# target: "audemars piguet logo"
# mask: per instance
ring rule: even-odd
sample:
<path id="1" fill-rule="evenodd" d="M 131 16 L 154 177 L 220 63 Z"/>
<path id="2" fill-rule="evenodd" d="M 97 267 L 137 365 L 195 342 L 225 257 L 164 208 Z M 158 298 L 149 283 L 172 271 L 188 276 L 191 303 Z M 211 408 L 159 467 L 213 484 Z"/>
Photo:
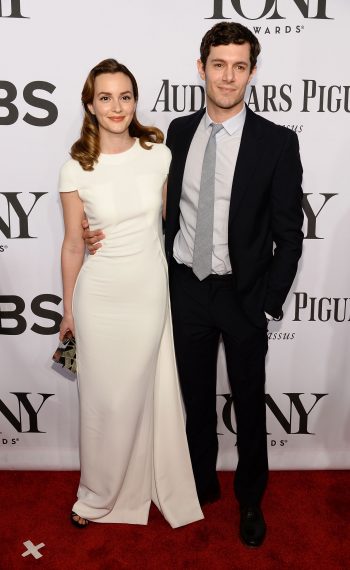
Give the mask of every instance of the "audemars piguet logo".
<path id="1" fill-rule="evenodd" d="M 318 297 L 304 291 L 302 292 L 294 292 L 294 316 L 293 321 L 330 322 L 341 323 L 350 321 L 350 298 L 344 297 L 330 297 L 326 296 Z"/>
<path id="2" fill-rule="evenodd" d="M 169 79 L 163 79 L 162 84 L 158 93 L 157 98 L 151 112 L 161 111 L 162 112 L 185 112 L 183 111 L 193 112 L 199 110 L 205 106 L 205 91 L 203 86 L 195 84 L 187 85 L 171 84 Z"/>
<path id="3" fill-rule="evenodd" d="M 271 84 L 273 83 L 252 85 L 247 88 L 245 100 L 248 106 L 254 111 L 260 113 L 287 113 L 292 110 L 302 113 L 350 113 L 350 84 L 338 83 L 328 84 L 324 81 L 317 81 L 311 78 L 303 78 L 296 84 L 287 83 Z M 151 112 L 180 113 L 190 113 L 202 109 L 205 104 L 205 91 L 203 86 L 199 84 L 181 84 L 173 83 L 168 79 L 163 79 L 155 94 Z"/>
<path id="4" fill-rule="evenodd" d="M 320 83 L 313 79 L 302 79 L 299 92 L 303 94 L 297 98 L 292 91 L 298 86 L 286 83 L 280 84 L 263 84 L 253 85 L 247 90 L 246 99 L 247 104 L 253 111 L 262 113 L 271 112 L 279 112 L 287 113 L 292 109 L 304 113 L 335 113 L 350 112 L 350 85 L 340 84 L 332 84 Z"/>
<path id="5" fill-rule="evenodd" d="M 30 18 L 22 14 L 21 9 L 21 0 L 0 0 L 0 17 L 5 18 Z"/>

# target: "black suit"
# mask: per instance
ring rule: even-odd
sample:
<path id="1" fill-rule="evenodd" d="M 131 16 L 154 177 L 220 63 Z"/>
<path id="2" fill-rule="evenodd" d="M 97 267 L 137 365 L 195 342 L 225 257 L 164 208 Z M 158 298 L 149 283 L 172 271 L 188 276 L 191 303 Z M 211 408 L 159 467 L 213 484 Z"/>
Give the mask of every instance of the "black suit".
<path id="1" fill-rule="evenodd" d="M 297 136 L 294 132 L 264 119 L 247 108 L 247 112 L 234 175 L 230 204 L 228 231 L 228 245 L 232 271 L 232 277 L 220 278 L 210 277 L 200 283 L 189 269 L 173 261 L 173 242 L 179 227 L 179 208 L 184 170 L 189 147 L 204 111 L 174 120 L 169 127 L 167 141 L 173 157 L 169 173 L 165 233 L 165 247 L 170 266 L 170 284 L 174 325 L 174 339 L 181 383 L 187 415 L 187 429 L 192 460 L 199 495 L 204 497 L 216 484 L 215 466 L 217 451 L 215 401 L 216 363 L 218 342 L 221 333 L 224 342 L 229 379 L 233 396 L 237 421 L 239 461 L 235 479 L 235 490 L 239 501 L 243 504 L 260 502 L 267 481 L 267 463 L 264 390 L 267 343 L 265 312 L 276 318 L 282 318 L 282 306 L 294 279 L 302 249 L 302 170 Z"/>

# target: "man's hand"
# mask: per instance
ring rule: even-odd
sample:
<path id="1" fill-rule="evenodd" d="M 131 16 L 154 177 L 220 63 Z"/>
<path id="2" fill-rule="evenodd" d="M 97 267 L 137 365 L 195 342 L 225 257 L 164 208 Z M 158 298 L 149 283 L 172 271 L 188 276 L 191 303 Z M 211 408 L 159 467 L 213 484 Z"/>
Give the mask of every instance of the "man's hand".
<path id="1" fill-rule="evenodd" d="M 89 225 L 87 219 L 82 220 L 83 233 L 83 237 L 86 246 L 90 254 L 93 255 L 98 249 L 102 247 L 101 241 L 106 237 L 102 231 L 103 230 L 99 230 L 89 231 Z"/>

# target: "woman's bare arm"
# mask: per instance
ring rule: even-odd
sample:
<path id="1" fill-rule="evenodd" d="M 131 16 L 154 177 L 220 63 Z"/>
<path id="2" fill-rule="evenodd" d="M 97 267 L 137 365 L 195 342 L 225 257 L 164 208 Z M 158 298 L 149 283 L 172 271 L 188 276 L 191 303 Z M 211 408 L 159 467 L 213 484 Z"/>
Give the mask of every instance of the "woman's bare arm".
<path id="1" fill-rule="evenodd" d="M 63 287 L 63 309 L 64 313 L 60 329 L 60 337 L 61 339 L 68 328 L 75 334 L 72 310 L 72 296 L 77 277 L 83 262 L 85 248 L 81 223 L 84 213 L 83 204 L 79 196 L 77 191 L 60 193 L 63 210 L 65 230 L 61 253 L 61 260 Z"/>

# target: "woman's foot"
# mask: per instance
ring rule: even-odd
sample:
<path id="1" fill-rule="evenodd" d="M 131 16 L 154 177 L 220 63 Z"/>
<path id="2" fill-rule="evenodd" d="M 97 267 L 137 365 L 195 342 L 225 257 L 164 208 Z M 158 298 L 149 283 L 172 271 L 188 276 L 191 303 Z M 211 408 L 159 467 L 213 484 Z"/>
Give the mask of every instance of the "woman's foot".
<path id="1" fill-rule="evenodd" d="M 71 520 L 72 524 L 78 528 L 86 528 L 88 525 L 89 521 L 86 519 L 81 517 L 76 513 L 73 510 L 71 513 Z"/>

